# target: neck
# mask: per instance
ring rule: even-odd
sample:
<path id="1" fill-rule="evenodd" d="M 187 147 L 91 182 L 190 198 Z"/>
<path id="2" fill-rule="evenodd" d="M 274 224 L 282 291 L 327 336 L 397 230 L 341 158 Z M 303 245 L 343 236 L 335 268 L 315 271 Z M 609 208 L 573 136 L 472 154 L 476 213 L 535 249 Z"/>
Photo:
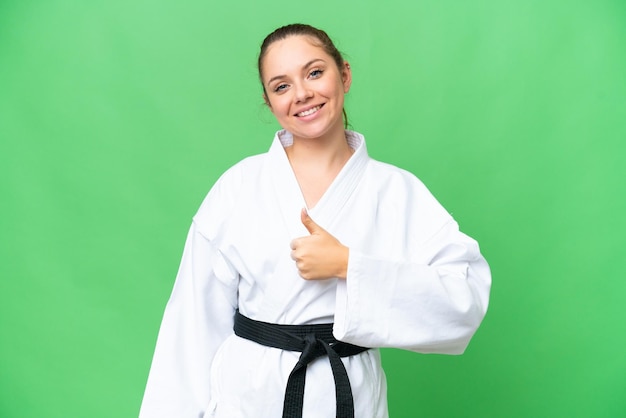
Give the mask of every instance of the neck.
<path id="1" fill-rule="evenodd" d="M 293 145 L 286 149 L 288 158 L 293 166 L 310 167 L 316 167 L 320 170 L 341 166 L 349 159 L 353 151 L 348 144 L 344 134 L 342 137 L 334 140 L 320 140 L 320 138 L 310 139 L 300 139 L 294 138 Z"/>
<path id="2" fill-rule="evenodd" d="M 353 152 L 348 143 L 342 126 L 340 135 L 328 136 L 317 138 L 300 138 L 294 137 L 293 145 L 285 148 L 286 153 L 308 208 L 313 208 L 329 187 L 349 159 Z"/>
<path id="3" fill-rule="evenodd" d="M 349 159 L 353 152 L 347 141 L 343 124 L 321 137 L 317 138 L 302 138 L 294 136 L 293 141 L 293 145 L 286 149 L 288 157 L 292 165 L 316 167 L 320 170 L 341 166 Z"/>

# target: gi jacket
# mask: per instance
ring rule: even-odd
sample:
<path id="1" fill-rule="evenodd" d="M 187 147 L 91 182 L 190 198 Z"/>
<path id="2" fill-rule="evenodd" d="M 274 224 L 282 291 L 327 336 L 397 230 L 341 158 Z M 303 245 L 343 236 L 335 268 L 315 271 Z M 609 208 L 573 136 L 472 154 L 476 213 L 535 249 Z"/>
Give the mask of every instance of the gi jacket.
<path id="1" fill-rule="evenodd" d="M 339 340 L 374 349 L 343 359 L 352 385 L 356 418 L 387 417 L 386 383 L 377 347 L 394 347 L 425 353 L 461 354 L 486 313 L 491 280 L 489 268 L 475 241 L 459 231 L 457 223 L 413 174 L 369 158 L 363 136 L 346 130 L 347 141 L 355 151 L 318 203 L 308 210 L 312 219 L 350 249 L 346 280 L 335 279 L 303 281 L 290 255 L 290 240 L 309 234 L 299 217 L 306 204 L 283 148 L 293 142 L 290 132 L 278 131 L 268 153 L 245 158 L 222 175 L 206 197 L 193 220 L 174 287 L 164 315 L 139 417 L 195 418 L 202 417 L 235 418 L 280 418 L 286 380 L 300 354 L 263 346 L 233 335 L 233 315 L 236 309 L 249 318 L 265 322 L 296 325 L 334 322 L 333 334 Z M 334 382 L 328 362 L 319 358 L 308 366 L 303 418 L 334 417 Z"/>

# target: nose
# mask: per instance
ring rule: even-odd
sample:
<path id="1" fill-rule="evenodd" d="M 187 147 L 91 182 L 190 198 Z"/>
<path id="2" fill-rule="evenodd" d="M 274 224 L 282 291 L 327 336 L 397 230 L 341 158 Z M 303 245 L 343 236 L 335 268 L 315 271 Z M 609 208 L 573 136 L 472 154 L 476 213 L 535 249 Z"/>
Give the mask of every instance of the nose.
<path id="1" fill-rule="evenodd" d="M 295 94 L 294 98 L 297 103 L 304 102 L 313 96 L 312 92 L 310 88 L 303 82 L 301 82 L 294 85 L 295 89 Z"/>

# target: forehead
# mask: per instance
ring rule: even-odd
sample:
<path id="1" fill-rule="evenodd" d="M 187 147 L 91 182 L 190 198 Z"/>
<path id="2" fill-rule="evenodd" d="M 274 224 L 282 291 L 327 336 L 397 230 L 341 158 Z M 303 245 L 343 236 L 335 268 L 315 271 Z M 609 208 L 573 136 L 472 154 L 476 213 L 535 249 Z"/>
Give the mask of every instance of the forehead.
<path id="1" fill-rule="evenodd" d="M 300 70 L 302 66 L 315 59 L 322 59 L 327 62 L 332 59 L 319 44 L 316 39 L 308 36 L 296 35 L 274 42 L 268 47 L 262 63 L 264 78 L 270 78 L 274 75 L 278 74 L 282 74 L 291 70 Z"/>

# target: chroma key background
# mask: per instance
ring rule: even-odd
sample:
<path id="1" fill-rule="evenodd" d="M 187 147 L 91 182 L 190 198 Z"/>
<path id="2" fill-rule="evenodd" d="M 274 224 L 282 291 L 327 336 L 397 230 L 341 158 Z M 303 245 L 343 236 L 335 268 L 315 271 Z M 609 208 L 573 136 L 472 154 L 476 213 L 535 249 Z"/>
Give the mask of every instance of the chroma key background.
<path id="1" fill-rule="evenodd" d="M 371 157 L 401 166 L 419 176 L 468 233 L 479 241 L 493 271 L 492 301 L 486 318 L 464 356 L 425 355 L 384 349 L 391 418 L 626 417 L 626 169 L 626 4 L 623 0 L 565 1 L 513 0 L 265 1 L 59 0 L 35 1 L 1 0 L 0 9 L 0 418 L 137 417 L 163 308 L 170 293 L 192 215 L 217 177 L 240 158 L 267 150 L 277 125 L 263 104 L 255 64 L 260 40 L 275 27 L 297 21 L 325 28 L 351 62 L 354 80 L 346 104 L 352 127 L 366 136 Z"/>

